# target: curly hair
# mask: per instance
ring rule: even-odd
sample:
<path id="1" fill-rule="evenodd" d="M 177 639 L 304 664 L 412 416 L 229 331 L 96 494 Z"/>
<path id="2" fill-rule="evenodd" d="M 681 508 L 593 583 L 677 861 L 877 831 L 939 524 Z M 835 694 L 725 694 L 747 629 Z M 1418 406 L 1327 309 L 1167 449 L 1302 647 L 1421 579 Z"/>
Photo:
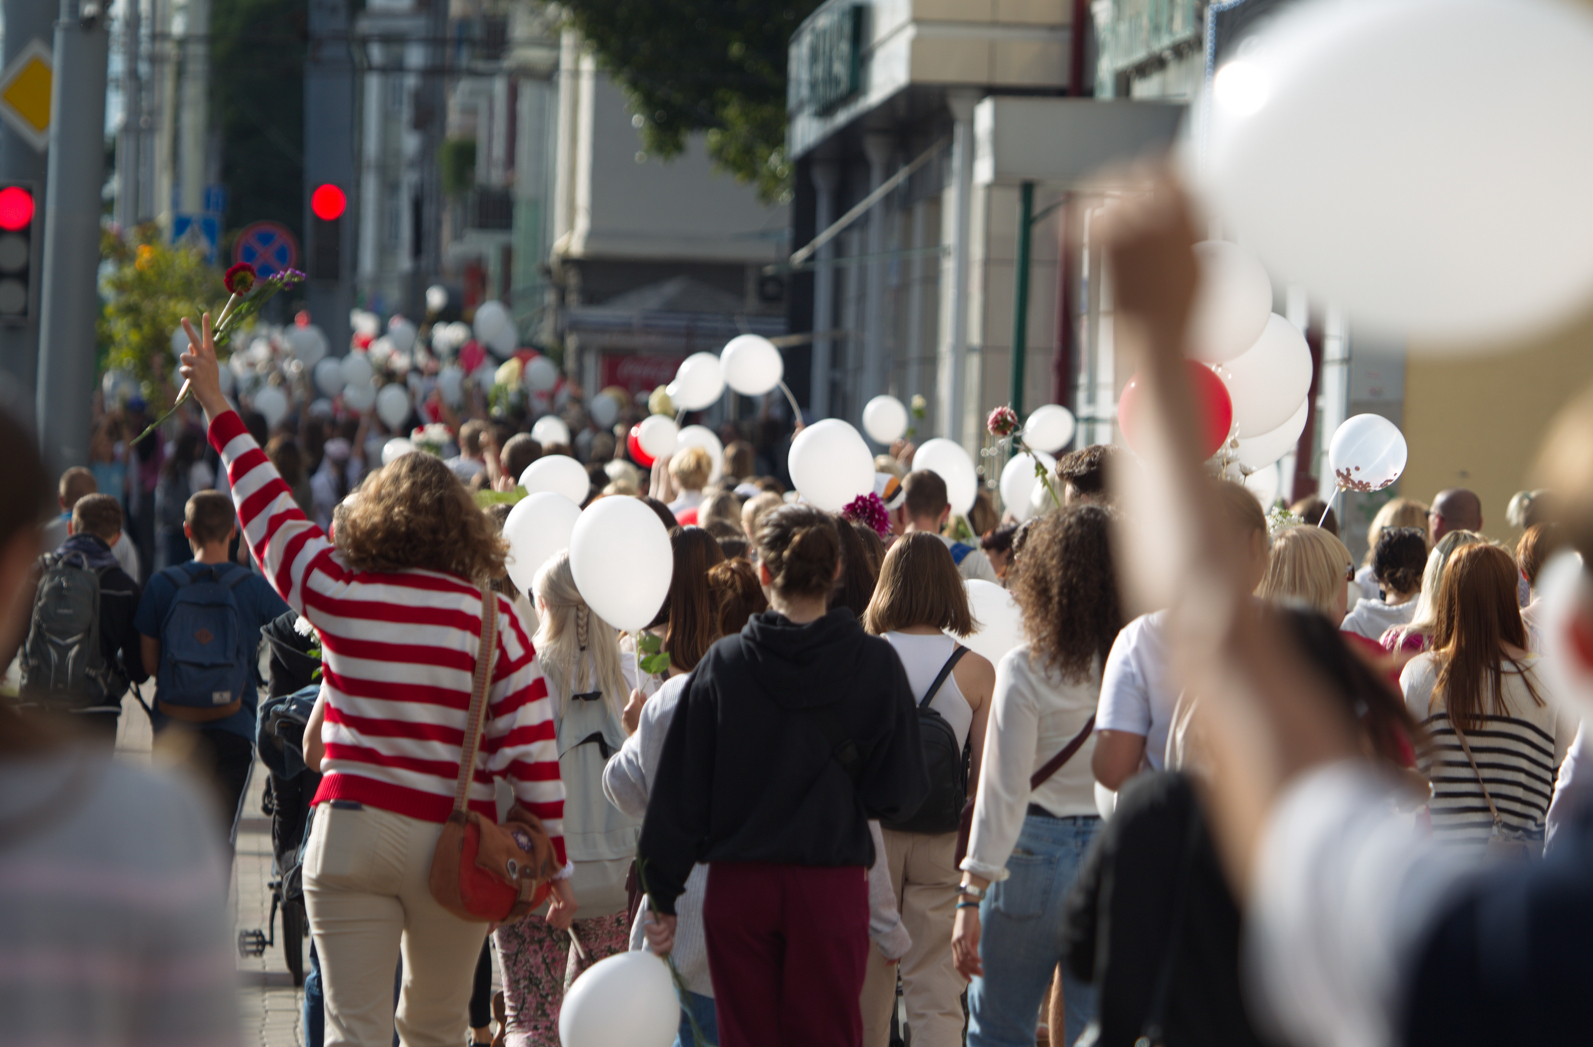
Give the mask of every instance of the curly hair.
<path id="1" fill-rule="evenodd" d="M 1086 680 L 1105 660 L 1123 623 L 1114 556 L 1115 511 L 1089 502 L 1070 505 L 1031 522 L 1024 535 L 1021 567 L 1013 586 L 1032 657 L 1072 681 Z"/>
<path id="2" fill-rule="evenodd" d="M 406 454 L 372 474 L 344 504 L 346 510 L 336 521 L 334 540 L 346 563 L 353 569 L 378 572 L 417 569 L 431 570 L 475 581 L 496 579 L 504 574 L 507 545 L 491 519 L 476 506 L 468 491 L 441 460 L 426 453 Z"/>

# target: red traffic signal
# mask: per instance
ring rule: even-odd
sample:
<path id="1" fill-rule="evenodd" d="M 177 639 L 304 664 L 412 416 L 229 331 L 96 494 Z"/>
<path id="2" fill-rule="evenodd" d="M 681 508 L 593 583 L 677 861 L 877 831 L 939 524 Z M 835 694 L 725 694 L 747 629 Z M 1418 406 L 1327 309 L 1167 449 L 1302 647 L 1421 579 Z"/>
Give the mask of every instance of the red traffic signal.
<path id="1" fill-rule="evenodd" d="M 332 221 L 341 217 L 346 208 L 346 196 L 343 190 L 334 184 L 327 183 L 319 186 L 313 191 L 311 199 L 311 209 L 315 217 L 324 221 Z"/>
<path id="2" fill-rule="evenodd" d="M 25 188 L 13 185 L 0 189 L 0 229 L 8 231 L 18 231 L 26 228 L 33 219 L 35 211 L 35 202 L 32 192 Z"/>

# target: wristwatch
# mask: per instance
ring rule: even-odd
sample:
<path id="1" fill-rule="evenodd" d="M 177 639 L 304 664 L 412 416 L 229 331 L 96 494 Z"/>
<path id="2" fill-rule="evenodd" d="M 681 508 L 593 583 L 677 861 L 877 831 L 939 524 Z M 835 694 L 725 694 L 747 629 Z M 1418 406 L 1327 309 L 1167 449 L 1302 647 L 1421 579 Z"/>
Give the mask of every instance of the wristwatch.
<path id="1" fill-rule="evenodd" d="M 981 888 L 975 887 L 971 882 L 965 881 L 959 885 L 958 891 L 959 895 L 968 897 L 981 902 L 985 897 L 987 888 Z"/>

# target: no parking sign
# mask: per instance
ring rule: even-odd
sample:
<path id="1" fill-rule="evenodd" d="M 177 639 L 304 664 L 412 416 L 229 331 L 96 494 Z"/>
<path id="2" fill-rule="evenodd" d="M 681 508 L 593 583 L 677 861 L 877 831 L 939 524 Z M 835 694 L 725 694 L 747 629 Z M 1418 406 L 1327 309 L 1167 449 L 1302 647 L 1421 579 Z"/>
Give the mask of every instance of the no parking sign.
<path id="1" fill-rule="evenodd" d="M 268 277 L 284 270 L 298 267 L 299 247 L 292 233 L 281 224 L 270 221 L 258 221 L 244 228 L 235 241 L 233 263 L 246 263 L 253 266 L 261 277 Z"/>

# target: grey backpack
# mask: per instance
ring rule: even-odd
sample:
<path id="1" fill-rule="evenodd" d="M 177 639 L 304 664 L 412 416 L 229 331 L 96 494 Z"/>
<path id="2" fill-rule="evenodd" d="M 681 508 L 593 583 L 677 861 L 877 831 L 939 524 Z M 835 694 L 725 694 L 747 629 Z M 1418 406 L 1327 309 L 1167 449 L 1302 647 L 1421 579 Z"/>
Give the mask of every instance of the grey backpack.
<path id="1" fill-rule="evenodd" d="M 90 569 L 81 553 L 47 554 L 42 558 L 42 571 L 35 597 L 28 635 L 22 652 L 20 697 L 57 710 L 74 711 L 118 701 L 125 682 L 118 686 L 118 671 L 106 663 L 100 647 L 100 583 L 103 570 Z"/>

